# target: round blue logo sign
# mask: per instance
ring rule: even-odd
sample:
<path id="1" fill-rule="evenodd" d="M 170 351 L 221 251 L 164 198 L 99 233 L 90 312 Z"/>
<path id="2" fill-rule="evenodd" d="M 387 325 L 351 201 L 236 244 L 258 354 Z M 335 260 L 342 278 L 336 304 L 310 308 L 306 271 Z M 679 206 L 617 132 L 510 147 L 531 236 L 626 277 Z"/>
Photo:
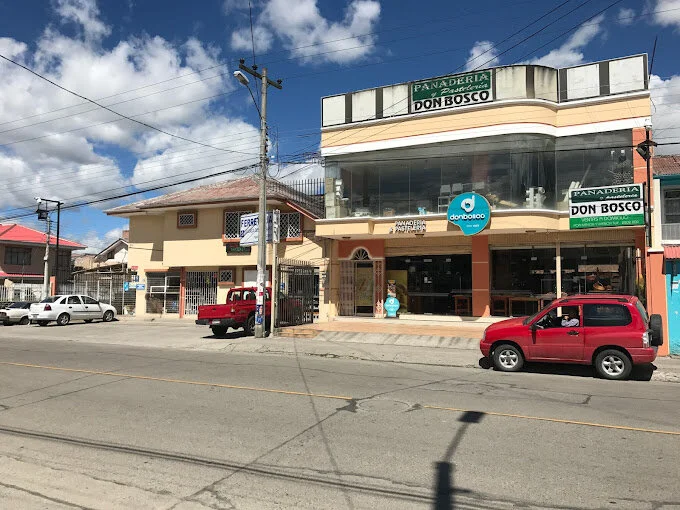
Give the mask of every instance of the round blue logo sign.
<path id="1" fill-rule="evenodd" d="M 464 235 L 475 235 L 482 231 L 489 224 L 491 210 L 488 202 L 484 196 L 473 192 L 468 192 L 456 196 L 451 202 L 448 208 L 447 215 L 450 222 L 460 227 Z"/>

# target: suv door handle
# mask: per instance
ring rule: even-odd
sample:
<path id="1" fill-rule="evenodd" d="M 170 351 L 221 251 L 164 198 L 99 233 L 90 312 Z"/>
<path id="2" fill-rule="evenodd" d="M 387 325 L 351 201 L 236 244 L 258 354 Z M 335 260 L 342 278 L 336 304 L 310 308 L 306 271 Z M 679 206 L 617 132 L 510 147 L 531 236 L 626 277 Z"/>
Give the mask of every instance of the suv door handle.
<path id="1" fill-rule="evenodd" d="M 572 330 L 568 332 L 568 335 L 570 335 L 574 336 L 579 334 L 579 332 L 574 330 Z"/>

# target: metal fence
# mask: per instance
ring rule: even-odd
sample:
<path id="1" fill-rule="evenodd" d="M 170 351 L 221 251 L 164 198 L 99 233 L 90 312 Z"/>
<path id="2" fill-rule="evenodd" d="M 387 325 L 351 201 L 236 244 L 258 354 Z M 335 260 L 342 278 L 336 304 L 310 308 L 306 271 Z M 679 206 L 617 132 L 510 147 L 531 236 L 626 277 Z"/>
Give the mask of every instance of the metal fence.
<path id="1" fill-rule="evenodd" d="M 118 314 L 128 314 L 134 312 L 136 301 L 136 296 L 135 283 L 133 283 L 133 275 L 122 273 L 100 272 L 93 273 L 83 273 L 73 275 L 73 282 L 67 282 L 59 285 L 58 294 L 77 294 L 86 295 L 105 303 L 110 304 L 116 308 Z M 130 290 L 124 290 L 126 281 Z"/>
<path id="2" fill-rule="evenodd" d="M 318 311 L 319 290 L 317 268 L 301 261 L 290 261 L 282 260 L 278 267 L 277 281 L 279 285 L 279 290 L 276 327 L 289 326 L 314 323 L 315 306 Z"/>
<path id="3" fill-rule="evenodd" d="M 273 179 L 268 181 L 268 193 L 274 195 L 296 202 L 315 215 L 320 218 L 325 218 L 325 204 L 324 200 L 325 186 L 325 179 L 319 178 L 284 183 Z"/>
<path id="4" fill-rule="evenodd" d="M 197 315 L 199 305 L 216 304 L 217 300 L 218 275 L 216 271 L 186 271 L 186 277 L 185 300 L 185 314 L 190 315 Z"/>
<path id="5" fill-rule="evenodd" d="M 41 284 L 24 284 L 16 283 L 11 286 L 4 287 L 0 287 L 0 302 L 21 301 L 36 302 L 40 301 L 44 298 L 43 285 Z"/>

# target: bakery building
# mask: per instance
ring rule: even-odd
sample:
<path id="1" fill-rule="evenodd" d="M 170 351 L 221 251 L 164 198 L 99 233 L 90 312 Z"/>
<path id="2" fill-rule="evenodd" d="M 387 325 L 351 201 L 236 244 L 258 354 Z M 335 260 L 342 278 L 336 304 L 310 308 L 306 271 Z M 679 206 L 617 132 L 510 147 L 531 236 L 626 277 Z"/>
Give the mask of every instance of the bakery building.
<path id="1" fill-rule="evenodd" d="M 643 192 L 647 177 L 646 162 L 634 149 L 651 127 L 651 108 L 646 55 L 637 55 L 561 69 L 532 65 L 516 65 L 379 87 L 322 98 L 321 153 L 325 160 L 326 191 L 325 217 L 316 221 L 316 237 L 331 239 L 328 319 L 336 315 L 383 317 L 387 285 L 398 295 L 401 318 L 428 314 L 470 317 L 522 315 L 534 312 L 558 295 L 598 292 L 636 294 L 646 299 L 660 273 L 663 255 L 647 249 Z"/>

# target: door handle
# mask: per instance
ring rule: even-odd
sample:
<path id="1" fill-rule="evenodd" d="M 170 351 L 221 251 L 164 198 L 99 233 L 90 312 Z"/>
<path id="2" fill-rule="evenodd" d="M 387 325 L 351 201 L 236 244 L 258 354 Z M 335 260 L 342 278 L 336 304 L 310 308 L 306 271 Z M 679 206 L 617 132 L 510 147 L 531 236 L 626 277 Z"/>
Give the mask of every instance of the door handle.
<path id="1" fill-rule="evenodd" d="M 568 335 L 574 336 L 579 334 L 579 332 L 574 330 L 572 330 L 568 332 Z"/>
<path id="2" fill-rule="evenodd" d="M 70 306 L 69 305 L 69 309 L 72 309 L 74 307 Z"/>

